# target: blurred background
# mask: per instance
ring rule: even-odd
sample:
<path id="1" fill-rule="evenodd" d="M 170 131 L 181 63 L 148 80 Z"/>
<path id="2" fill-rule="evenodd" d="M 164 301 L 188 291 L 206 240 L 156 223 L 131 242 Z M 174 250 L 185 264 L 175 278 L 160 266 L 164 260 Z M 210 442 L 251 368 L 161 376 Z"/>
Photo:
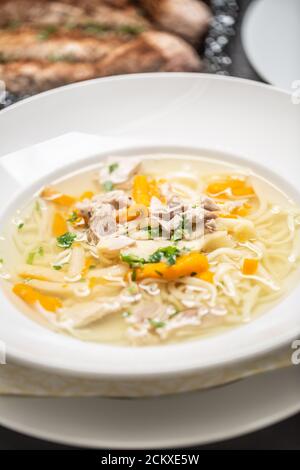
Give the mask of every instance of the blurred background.
<path id="1" fill-rule="evenodd" d="M 7 95 L 2 107 L 10 104 L 20 99 L 52 88 L 87 79 L 120 74 L 163 71 L 203 72 L 232 75 L 249 78 L 258 78 L 246 59 L 240 40 L 240 25 L 243 14 L 252 0 L 55 0 L 0 0 L 0 78 L 5 84 Z"/>

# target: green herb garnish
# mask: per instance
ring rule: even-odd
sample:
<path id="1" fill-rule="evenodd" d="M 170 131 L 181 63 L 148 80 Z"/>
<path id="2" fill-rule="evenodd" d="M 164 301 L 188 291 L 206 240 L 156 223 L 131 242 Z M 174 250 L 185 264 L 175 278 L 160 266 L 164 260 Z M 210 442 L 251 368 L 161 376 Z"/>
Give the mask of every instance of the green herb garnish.
<path id="1" fill-rule="evenodd" d="M 127 318 L 132 315 L 132 312 L 129 310 L 124 312 L 123 311 L 122 316 L 123 318 Z"/>
<path id="2" fill-rule="evenodd" d="M 36 256 L 42 256 L 44 255 L 44 251 L 43 247 L 39 247 L 38 249 L 30 252 L 27 257 L 26 262 L 28 264 L 32 265 Z"/>
<path id="3" fill-rule="evenodd" d="M 103 183 L 103 187 L 105 191 L 105 192 L 109 192 L 113 190 L 114 186 L 112 182 L 111 181 L 107 181 Z"/>
<path id="4" fill-rule="evenodd" d="M 60 265 L 52 265 L 53 269 L 57 270 L 61 270 L 62 268 L 62 266 Z"/>
<path id="5" fill-rule="evenodd" d="M 22 221 L 21 223 L 19 223 L 17 227 L 19 231 L 20 230 L 23 228 L 24 224 Z"/>
<path id="6" fill-rule="evenodd" d="M 124 24 L 126 25 L 121 25 L 117 28 L 117 32 L 121 34 L 129 35 L 134 36 L 141 34 L 144 30 L 144 27 L 140 25 L 136 25 Z"/>
<path id="7" fill-rule="evenodd" d="M 16 20 L 12 20 L 8 22 L 4 27 L 4 29 L 13 30 L 14 30 L 20 27 L 23 24 L 20 21 Z"/>
<path id="8" fill-rule="evenodd" d="M 108 25 L 100 23 L 93 22 L 89 22 L 82 25 L 80 25 L 80 27 L 85 33 L 95 35 L 102 34 L 107 32 L 111 29 Z"/>
<path id="9" fill-rule="evenodd" d="M 169 246 L 167 247 L 158 249 L 148 258 L 148 262 L 151 263 L 157 263 L 161 261 L 166 260 L 167 264 L 171 265 L 175 265 L 177 257 L 180 255 L 180 250 L 175 246 Z"/>
<path id="10" fill-rule="evenodd" d="M 102 23 L 93 22 L 89 22 L 82 25 L 78 25 L 81 30 L 87 34 L 96 35 L 101 35 L 110 32 L 118 34 L 125 35 L 136 36 L 144 31 L 144 27 L 140 25 L 134 25 L 128 24 L 117 26 L 112 26 L 108 24 Z"/>
<path id="11" fill-rule="evenodd" d="M 118 163 L 114 163 L 110 165 L 109 164 L 108 170 L 109 168 L 109 172 L 110 174 L 114 172 L 119 166 L 119 165 Z"/>
<path id="12" fill-rule="evenodd" d="M 27 257 L 26 262 L 28 264 L 32 265 L 34 261 L 35 255 L 36 257 L 36 252 L 30 252 Z"/>
<path id="13" fill-rule="evenodd" d="M 76 211 L 73 211 L 69 218 L 66 220 L 71 223 L 75 223 L 79 218 L 79 217 Z"/>
<path id="14" fill-rule="evenodd" d="M 48 26 L 39 31 L 38 35 L 37 36 L 39 40 L 46 40 L 50 38 L 51 36 L 57 32 L 57 27 L 53 25 L 48 25 Z"/>
<path id="15" fill-rule="evenodd" d="M 38 199 L 35 203 L 35 209 L 40 215 L 41 211 L 41 207 L 39 202 Z"/>
<path id="16" fill-rule="evenodd" d="M 38 252 L 37 252 L 39 256 L 44 256 L 44 248 L 43 247 L 39 247 Z"/>
<path id="17" fill-rule="evenodd" d="M 150 323 L 152 327 L 157 328 L 163 328 L 166 324 L 166 323 L 162 321 L 152 320 L 154 319 L 149 319 L 149 323 Z"/>
<path id="18" fill-rule="evenodd" d="M 136 294 L 138 291 L 138 289 L 137 284 L 133 284 L 129 287 L 128 288 L 128 292 L 132 295 Z"/>
<path id="19" fill-rule="evenodd" d="M 121 260 L 126 263 L 128 263 L 131 268 L 136 267 L 138 267 L 144 265 L 146 262 L 146 260 L 135 255 L 125 254 L 126 255 L 121 255 Z"/>
<path id="20" fill-rule="evenodd" d="M 68 232 L 66 232 L 66 233 L 58 237 L 57 238 L 57 246 L 61 248 L 70 248 L 75 240 L 76 238 L 76 234 Z"/>

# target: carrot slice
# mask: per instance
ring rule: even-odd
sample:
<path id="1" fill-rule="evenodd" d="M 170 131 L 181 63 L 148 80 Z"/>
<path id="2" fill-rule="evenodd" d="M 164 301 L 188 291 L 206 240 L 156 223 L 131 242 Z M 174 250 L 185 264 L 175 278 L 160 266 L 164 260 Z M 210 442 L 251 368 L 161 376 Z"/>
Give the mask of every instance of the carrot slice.
<path id="1" fill-rule="evenodd" d="M 247 183 L 246 179 L 242 178 L 235 178 L 230 177 L 211 182 L 207 187 L 206 192 L 210 195 L 214 197 L 220 197 L 224 199 L 230 199 L 238 197 L 251 197 L 255 195 L 253 188 Z"/>
<path id="2" fill-rule="evenodd" d="M 247 259 L 244 259 L 242 271 L 244 275 L 254 275 L 257 271 L 258 267 L 258 263 L 259 264 L 257 259 L 252 259 L 245 258 Z"/>
<path id="3" fill-rule="evenodd" d="M 214 279 L 214 273 L 208 270 L 202 273 L 196 275 L 196 277 L 204 281 L 211 283 L 213 283 Z"/>
<path id="4" fill-rule="evenodd" d="M 95 195 L 93 191 L 87 191 L 83 192 L 79 198 L 80 201 L 82 201 L 86 199 L 92 199 L 94 196 Z"/>
<path id="5" fill-rule="evenodd" d="M 150 204 L 152 197 L 156 197 L 164 203 L 164 198 L 161 196 L 158 185 L 156 180 L 152 179 L 152 180 L 148 179 L 145 175 L 137 175 L 134 177 L 132 195 L 134 200 L 137 204 L 141 204 L 148 207 Z"/>
<path id="6" fill-rule="evenodd" d="M 41 193 L 41 197 L 45 199 L 46 200 L 51 201 L 61 206 L 65 206 L 68 207 L 72 205 L 76 202 L 76 199 L 72 196 L 66 195 L 61 193 L 57 190 L 55 188 L 48 186 L 50 187 L 45 187 Z"/>
<path id="7" fill-rule="evenodd" d="M 208 270 L 208 261 L 206 256 L 202 254 L 198 253 L 192 253 L 180 256 L 174 265 L 170 266 L 165 263 L 161 262 L 157 263 L 151 263 L 145 264 L 144 268 L 138 268 L 136 272 L 136 277 L 138 281 L 143 279 L 150 278 L 170 280 L 175 280 L 181 277 L 200 274 Z"/>
<path id="8" fill-rule="evenodd" d="M 62 306 L 60 299 L 51 296 L 45 295 L 39 292 L 27 284 L 22 283 L 14 284 L 13 291 L 14 293 L 27 303 L 31 305 L 36 304 L 34 303 L 39 302 L 42 307 L 46 310 L 52 312 L 56 312 L 56 310 Z"/>
<path id="9" fill-rule="evenodd" d="M 123 223 L 137 219 L 139 217 L 144 218 L 148 216 L 149 212 L 146 206 L 141 204 L 134 204 L 127 209 L 125 209 L 119 210 L 116 215 L 116 219 L 117 223 Z"/>
<path id="10" fill-rule="evenodd" d="M 52 230 L 53 236 L 58 237 L 62 235 L 67 232 L 67 224 L 63 216 L 58 212 L 56 212 L 53 217 Z"/>

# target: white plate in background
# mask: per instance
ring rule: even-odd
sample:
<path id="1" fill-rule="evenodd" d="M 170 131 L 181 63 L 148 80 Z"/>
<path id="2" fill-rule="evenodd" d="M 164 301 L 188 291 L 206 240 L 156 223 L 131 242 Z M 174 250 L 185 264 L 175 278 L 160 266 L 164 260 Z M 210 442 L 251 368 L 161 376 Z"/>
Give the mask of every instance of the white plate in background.
<path id="1" fill-rule="evenodd" d="M 255 0 L 250 6 L 245 14 L 242 26 L 242 40 L 245 51 L 252 65 L 263 79 L 268 82 L 291 92 L 293 82 L 300 80 L 300 0 Z"/>

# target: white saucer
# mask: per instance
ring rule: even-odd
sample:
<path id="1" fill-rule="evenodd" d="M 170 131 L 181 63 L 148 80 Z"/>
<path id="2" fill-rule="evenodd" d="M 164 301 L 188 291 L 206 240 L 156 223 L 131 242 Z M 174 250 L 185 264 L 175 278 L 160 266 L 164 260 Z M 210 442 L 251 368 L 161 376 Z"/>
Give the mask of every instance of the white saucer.
<path id="1" fill-rule="evenodd" d="M 299 51 L 300 37 L 300 4 L 299 0 L 257 0 L 251 4 L 244 17 L 242 28 L 242 40 L 245 51 L 252 65 L 263 79 L 270 83 L 290 91 L 292 90 L 292 83 L 300 79 L 300 55 Z"/>
<path id="2" fill-rule="evenodd" d="M 140 76 L 116 77 L 77 84 L 51 91 L 23 101 L 0 112 L 0 156 L 5 154 L 72 131 L 98 135 L 117 146 L 119 138 L 155 144 L 193 146 L 229 152 L 268 166 L 294 184 L 298 184 L 299 166 L 299 106 L 294 106 L 288 94 L 268 86 L 249 81 L 201 74 L 147 74 Z M 290 416 L 300 410 L 300 371 L 296 367 L 289 370 L 263 375 L 213 390 L 185 395 L 153 399 L 124 400 L 96 398 L 79 398 L 51 399 L 0 397 L 0 423 L 15 430 L 41 438 L 79 446 L 139 448 L 196 445 L 232 437 L 255 430 Z M 8 179 L 12 169 L 7 165 L 7 185 L 13 184 L 18 176 L 22 182 L 40 171 L 49 171 L 49 164 L 57 164 L 67 156 L 54 154 L 29 165 L 12 165 L 16 171 L 14 180 Z M 288 118 L 282 121 L 282 114 Z"/>
<path id="3" fill-rule="evenodd" d="M 116 449 L 139 449 L 177 447 L 199 445 L 235 437 L 269 425 L 288 417 L 300 410 L 300 369 L 295 367 L 265 374 L 211 390 L 169 397 L 145 399 L 66 398 L 22 398 L 0 397 L 0 423 L 9 428 L 38 438 L 76 446 Z"/>

